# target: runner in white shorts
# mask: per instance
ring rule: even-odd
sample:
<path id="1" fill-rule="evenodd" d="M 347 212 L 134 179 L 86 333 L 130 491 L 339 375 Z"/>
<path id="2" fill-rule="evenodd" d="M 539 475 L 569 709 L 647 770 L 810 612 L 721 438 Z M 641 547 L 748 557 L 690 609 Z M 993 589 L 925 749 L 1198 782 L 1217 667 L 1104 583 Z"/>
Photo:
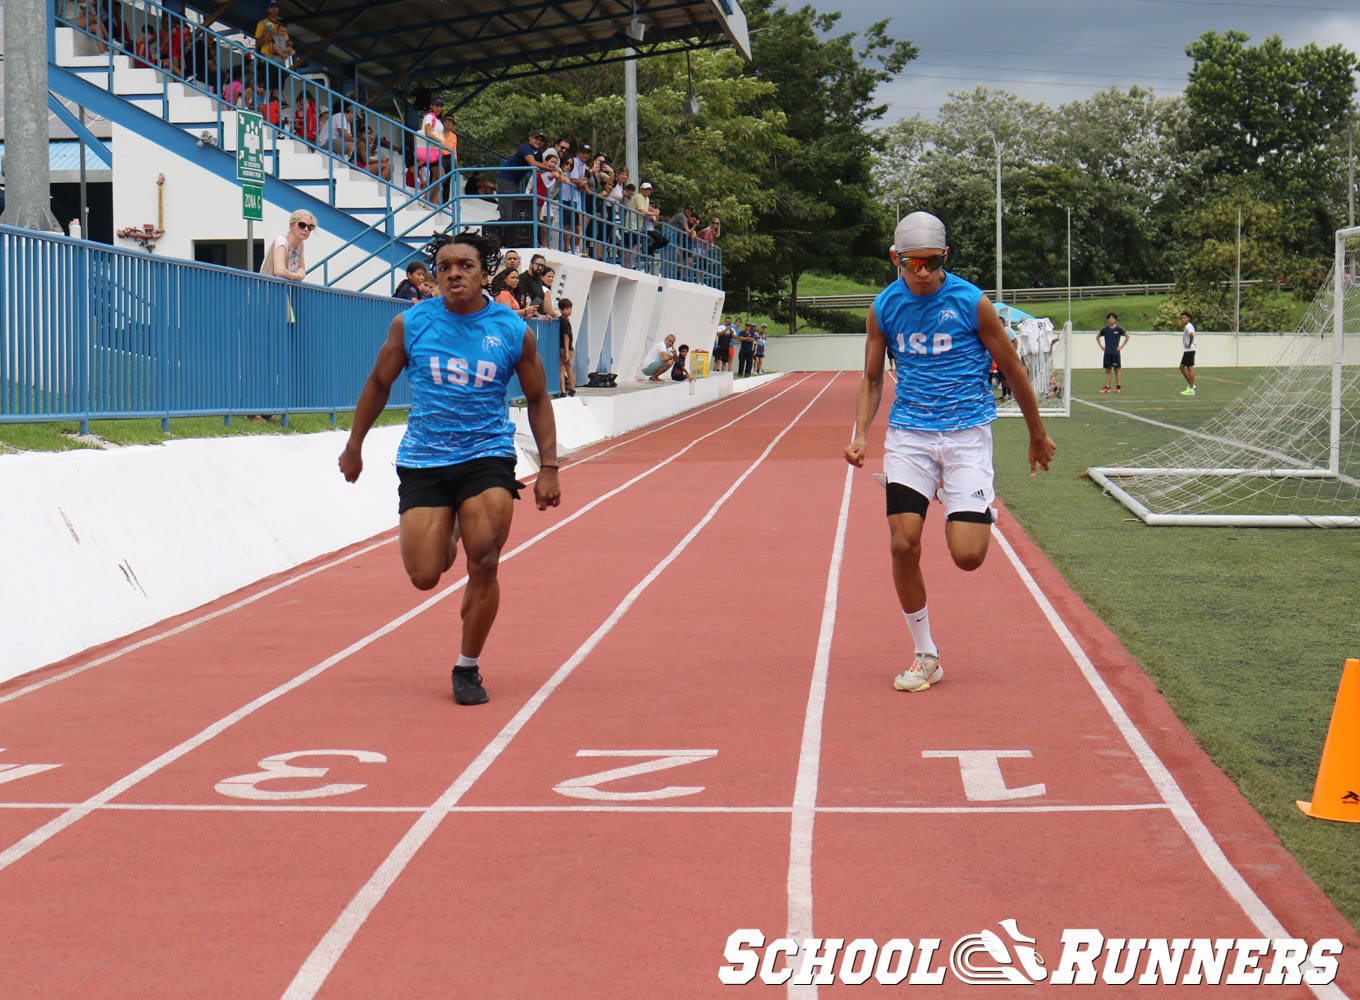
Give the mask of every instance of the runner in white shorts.
<path id="1" fill-rule="evenodd" d="M 1037 467 L 1047 470 L 1057 447 L 1046 433 L 1024 365 L 1011 344 L 992 304 L 978 287 L 942 269 L 948 255 L 944 223 L 929 213 L 916 211 L 899 222 L 889 254 L 901 277 L 877 296 L 868 314 L 865 365 L 858 397 L 854 438 L 844 451 L 847 462 L 862 468 L 867 452 L 867 436 L 882 398 L 885 357 L 890 351 L 896 367 L 897 386 L 885 443 L 884 476 L 895 588 L 915 645 L 912 664 L 893 679 L 896 690 L 923 691 L 942 679 L 939 652 L 931 634 L 920 556 L 925 517 L 932 497 L 944 502 L 947 544 L 955 564 L 966 571 L 980 567 L 987 553 L 994 500 L 991 426 L 997 415 L 988 377 L 993 359 L 1006 377 L 1031 433 L 1028 455 L 1032 476 Z"/>

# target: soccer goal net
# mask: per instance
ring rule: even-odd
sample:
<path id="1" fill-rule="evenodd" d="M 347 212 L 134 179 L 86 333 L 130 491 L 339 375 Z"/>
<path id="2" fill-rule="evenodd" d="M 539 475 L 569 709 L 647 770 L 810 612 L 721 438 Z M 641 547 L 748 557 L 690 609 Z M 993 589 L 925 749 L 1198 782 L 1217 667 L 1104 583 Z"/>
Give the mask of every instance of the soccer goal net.
<path id="1" fill-rule="evenodd" d="M 1360 433 L 1360 283 L 1354 269 L 1360 261 L 1360 228 L 1337 231 L 1333 269 L 1298 331 L 1285 338 L 1282 357 L 1209 422 L 1125 467 L 1089 468 L 1092 479 L 1148 525 L 1260 526 L 1265 527 L 1360 527 Z"/>
<path id="2" fill-rule="evenodd" d="M 998 310 L 1026 369 L 1037 399 L 1040 414 L 1045 417 L 1070 417 L 1071 346 L 1072 324 L 1066 323 L 1061 330 L 1056 330 L 1048 319 L 1036 319 L 1025 314 L 1020 318 L 1008 317 L 1009 306 L 1000 306 Z M 1022 416 L 1021 410 L 1000 372 L 993 372 L 998 417 Z"/>

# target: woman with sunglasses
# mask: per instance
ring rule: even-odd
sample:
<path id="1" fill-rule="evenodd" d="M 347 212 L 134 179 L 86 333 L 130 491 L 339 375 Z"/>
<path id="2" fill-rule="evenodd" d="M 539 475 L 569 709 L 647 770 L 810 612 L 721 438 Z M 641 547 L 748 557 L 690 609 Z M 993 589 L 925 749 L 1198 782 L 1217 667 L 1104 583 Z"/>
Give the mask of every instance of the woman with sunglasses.
<path id="1" fill-rule="evenodd" d="M 304 243 L 316 228 L 316 218 L 307 210 L 298 210 L 290 214 L 288 232 L 276 238 L 260 267 L 260 273 L 289 279 L 300 282 L 306 278 L 305 256 L 303 250 Z"/>
<path id="2" fill-rule="evenodd" d="M 884 470 L 894 585 L 914 646 L 913 662 L 892 681 L 895 690 L 921 692 L 942 680 L 939 651 L 931 635 L 921 560 L 923 527 L 931 499 L 938 497 L 945 505 L 946 541 L 953 562 L 966 572 L 980 567 L 989 545 L 994 498 L 991 425 L 997 414 L 988 376 L 993 359 L 1008 381 L 1030 430 L 1029 465 L 1047 470 L 1057 447 L 1046 433 L 1025 367 L 1008 338 L 992 303 L 978 287 L 942 269 L 949 252 L 943 221 L 926 212 L 914 212 L 898 223 L 889 255 L 900 277 L 877 296 L 868 314 L 865 365 L 858 396 L 854 438 L 844 451 L 847 462 L 862 468 L 867 453 L 867 435 L 882 397 L 885 356 L 891 354 L 896 364 L 896 387 L 885 443 Z"/>

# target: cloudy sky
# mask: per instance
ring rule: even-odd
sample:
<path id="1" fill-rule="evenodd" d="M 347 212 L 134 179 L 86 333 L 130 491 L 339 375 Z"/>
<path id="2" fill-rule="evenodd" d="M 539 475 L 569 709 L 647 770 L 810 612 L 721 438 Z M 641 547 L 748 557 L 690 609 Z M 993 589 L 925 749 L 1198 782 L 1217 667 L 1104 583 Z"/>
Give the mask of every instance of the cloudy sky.
<path id="1" fill-rule="evenodd" d="M 891 18 L 890 35 L 916 43 L 921 52 L 902 76 L 882 90 L 879 97 L 889 105 L 885 124 L 918 114 L 931 119 L 951 91 L 969 91 L 982 84 L 1056 107 L 1114 85 L 1124 90 L 1136 83 L 1164 97 L 1182 93 L 1190 65 L 1184 48 L 1205 31 L 1242 30 L 1254 45 L 1277 33 L 1287 47 L 1339 44 L 1360 53 L 1360 0 L 1301 0 L 1297 3 L 1261 0 L 952 0 L 913 4 L 899 0 L 858 0 L 854 3 L 810 0 L 817 10 L 842 10 L 841 30 L 860 29 L 877 20 Z"/>

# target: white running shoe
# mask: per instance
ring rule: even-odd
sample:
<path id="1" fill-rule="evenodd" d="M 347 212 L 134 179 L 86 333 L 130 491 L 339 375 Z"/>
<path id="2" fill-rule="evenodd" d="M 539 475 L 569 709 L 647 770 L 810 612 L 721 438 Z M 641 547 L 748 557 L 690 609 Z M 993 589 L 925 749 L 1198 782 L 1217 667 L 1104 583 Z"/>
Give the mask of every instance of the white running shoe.
<path id="1" fill-rule="evenodd" d="M 893 687 L 898 691 L 916 692 L 923 691 L 942 680 L 943 672 L 937 655 L 917 652 L 910 667 L 895 677 Z"/>

